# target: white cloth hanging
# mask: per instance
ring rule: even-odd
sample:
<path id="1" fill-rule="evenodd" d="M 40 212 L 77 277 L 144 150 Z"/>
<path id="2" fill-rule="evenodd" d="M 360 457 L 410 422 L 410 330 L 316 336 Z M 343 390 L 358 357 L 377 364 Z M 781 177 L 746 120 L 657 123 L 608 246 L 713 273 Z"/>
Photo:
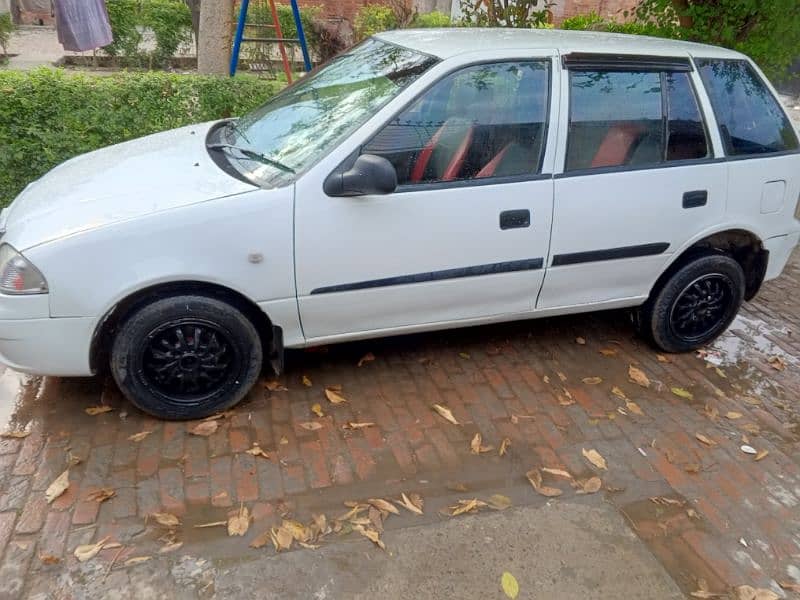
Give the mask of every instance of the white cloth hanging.
<path id="1" fill-rule="evenodd" d="M 84 51 L 96 49 L 110 44 L 113 40 L 110 24 L 104 0 L 53 0 L 58 38 L 65 50 L 72 51 Z"/>

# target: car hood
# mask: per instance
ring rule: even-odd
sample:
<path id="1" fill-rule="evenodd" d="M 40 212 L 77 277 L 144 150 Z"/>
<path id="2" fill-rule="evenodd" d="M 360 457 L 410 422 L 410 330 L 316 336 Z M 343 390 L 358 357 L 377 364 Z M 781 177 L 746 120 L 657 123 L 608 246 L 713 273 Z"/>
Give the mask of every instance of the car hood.
<path id="1" fill-rule="evenodd" d="M 145 215 L 254 190 L 256 187 L 230 176 L 214 164 L 205 147 L 205 137 L 214 123 L 206 123 L 163 132 L 105 148 L 66 161 L 26 188 L 5 212 L 6 241 L 21 250 L 66 236 Z"/>

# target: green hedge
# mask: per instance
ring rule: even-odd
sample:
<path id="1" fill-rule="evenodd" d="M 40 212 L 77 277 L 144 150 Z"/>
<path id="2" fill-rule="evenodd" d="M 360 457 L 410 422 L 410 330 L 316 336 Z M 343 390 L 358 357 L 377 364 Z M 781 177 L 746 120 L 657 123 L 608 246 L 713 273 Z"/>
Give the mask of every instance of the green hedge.
<path id="1" fill-rule="evenodd" d="M 152 133 L 198 122 L 239 115 L 263 103 L 283 86 L 282 82 L 241 75 L 233 79 L 157 72 L 116 74 L 111 76 L 93 76 L 43 68 L 30 72 L 0 71 L 0 206 L 5 206 L 28 184 L 58 164 L 78 154 Z"/>

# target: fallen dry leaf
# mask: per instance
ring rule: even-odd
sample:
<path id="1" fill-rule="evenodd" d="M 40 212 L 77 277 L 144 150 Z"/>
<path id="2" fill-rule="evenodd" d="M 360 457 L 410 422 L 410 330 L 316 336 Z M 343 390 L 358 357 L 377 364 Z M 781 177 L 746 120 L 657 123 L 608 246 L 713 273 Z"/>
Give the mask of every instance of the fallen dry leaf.
<path id="1" fill-rule="evenodd" d="M 437 404 L 433 404 L 432 408 L 441 416 L 451 423 L 455 425 L 461 425 L 456 419 L 450 409 L 444 406 Z"/>
<path id="2" fill-rule="evenodd" d="M 170 513 L 151 513 L 150 516 L 152 518 L 160 525 L 167 528 L 174 528 L 180 526 L 180 521 L 178 517 Z"/>
<path id="3" fill-rule="evenodd" d="M 501 587 L 505 595 L 512 600 L 514 600 L 518 597 L 519 591 L 519 586 L 515 577 L 510 573 L 506 571 L 501 575 Z"/>
<path id="4" fill-rule="evenodd" d="M 281 551 L 290 549 L 293 542 L 294 538 L 290 532 L 282 526 L 278 528 L 274 528 L 270 531 L 271 535 L 271 539 L 276 551 L 280 552 Z"/>
<path id="5" fill-rule="evenodd" d="M 315 415 L 321 418 L 325 416 L 320 403 L 316 403 L 312 405 L 311 410 Z"/>
<path id="6" fill-rule="evenodd" d="M 511 499 L 504 495 L 500 494 L 494 494 L 489 497 L 487 504 L 491 509 L 500 511 L 505 510 L 513 505 Z"/>
<path id="7" fill-rule="evenodd" d="M 613 386 L 611 390 L 612 394 L 616 396 L 621 399 L 626 400 L 628 399 L 625 393 L 622 389 L 617 386 Z"/>
<path id="8" fill-rule="evenodd" d="M 603 379 L 600 377 L 594 376 L 592 377 L 587 377 L 582 379 L 582 382 L 587 385 L 596 385 L 602 383 Z"/>
<path id="9" fill-rule="evenodd" d="M 499 456 L 504 456 L 507 452 L 511 442 L 509 438 L 503 438 L 500 445 L 498 452 Z"/>
<path id="10" fill-rule="evenodd" d="M 683 388 L 679 387 L 671 387 L 670 389 L 673 394 L 679 397 L 690 400 L 694 398 L 693 394 L 689 391 Z"/>
<path id="11" fill-rule="evenodd" d="M 91 492 L 86 496 L 86 501 L 93 501 L 101 503 L 115 496 L 116 494 L 115 490 L 111 488 L 104 488 Z"/>
<path id="12" fill-rule="evenodd" d="M 386 548 L 384 543 L 380 538 L 379 532 L 373 529 L 365 527 L 361 525 L 355 525 L 353 529 L 371 541 L 383 550 L 385 551 Z"/>
<path id="13" fill-rule="evenodd" d="M 526 477 L 531 484 L 535 491 L 541 495 L 548 497 L 556 497 L 561 495 L 562 491 L 559 489 L 543 485 L 541 473 L 538 469 L 535 468 L 530 470 L 526 473 Z"/>
<path id="14" fill-rule="evenodd" d="M 565 470 L 556 468 L 542 467 L 541 471 L 555 476 L 562 477 L 568 479 L 572 479 L 572 475 Z"/>
<path id="15" fill-rule="evenodd" d="M 800 593 L 800 583 L 794 582 L 783 581 L 779 581 L 778 584 L 781 588 L 786 590 Z"/>
<path id="16" fill-rule="evenodd" d="M 401 500 L 396 502 L 401 506 L 405 508 L 411 512 L 418 515 L 423 515 L 423 512 L 421 502 L 419 504 L 413 501 L 414 496 L 420 497 L 414 493 L 410 497 L 404 493 L 401 493 Z"/>
<path id="17" fill-rule="evenodd" d="M 586 340 L 582 337 L 576 337 L 575 342 L 580 345 L 586 345 Z"/>
<path id="18" fill-rule="evenodd" d="M 378 510 L 388 512 L 399 516 L 399 511 L 393 504 L 388 501 L 384 499 L 369 499 L 368 503 L 378 509 Z"/>
<path id="19" fill-rule="evenodd" d="M 175 551 L 179 549 L 183 546 L 183 542 L 171 542 L 166 544 L 159 549 L 159 554 L 166 554 Z"/>
<path id="20" fill-rule="evenodd" d="M 701 433 L 696 433 L 695 436 L 700 442 L 709 446 L 716 446 L 717 444 L 718 443 L 705 435 Z"/>
<path id="21" fill-rule="evenodd" d="M 361 367 L 365 364 L 371 362 L 375 360 L 375 357 L 373 353 L 369 352 L 363 356 L 357 363 L 357 367 Z"/>
<path id="22" fill-rule="evenodd" d="M 39 559 L 43 564 L 48 565 L 52 565 L 59 564 L 62 560 L 58 557 L 50 554 L 44 553 L 39 555 Z"/>
<path id="23" fill-rule="evenodd" d="M 778 371 L 782 371 L 786 369 L 786 364 L 785 360 L 781 357 L 776 355 L 769 358 L 768 362 L 772 368 Z"/>
<path id="24" fill-rule="evenodd" d="M 772 590 L 760 588 L 754 588 L 748 585 L 737 586 L 736 591 L 738 600 L 778 600 L 779 596 L 774 592 Z"/>
<path id="25" fill-rule="evenodd" d="M 348 422 L 343 426 L 343 429 L 356 430 L 375 426 L 376 424 L 372 422 Z"/>
<path id="26" fill-rule="evenodd" d="M 125 567 L 129 567 L 144 563 L 149 561 L 153 557 L 149 556 L 136 556 L 138 557 L 133 557 L 125 561 L 124 564 Z"/>
<path id="27" fill-rule="evenodd" d="M 471 441 L 470 446 L 471 453 L 477 455 L 488 452 L 493 450 L 493 446 L 482 446 L 482 437 L 480 433 L 476 433 Z"/>
<path id="28" fill-rule="evenodd" d="M 618 350 L 611 348 L 603 348 L 599 350 L 599 353 L 603 355 L 608 357 L 615 356 L 618 354 Z"/>
<path id="29" fill-rule="evenodd" d="M 557 371 L 556 373 L 559 378 L 562 382 L 566 382 L 567 381 L 567 377 L 563 372 Z"/>
<path id="30" fill-rule="evenodd" d="M 462 358 L 467 360 L 471 358 L 470 354 L 465 352 L 460 352 L 459 355 Z"/>
<path id="31" fill-rule="evenodd" d="M 299 424 L 300 427 L 309 431 L 315 431 L 323 428 L 323 424 L 318 422 L 304 422 Z"/>
<path id="32" fill-rule="evenodd" d="M 582 451 L 582 455 L 591 463 L 596 467 L 603 470 L 607 470 L 607 464 L 605 459 L 599 452 L 594 449 L 586 450 L 585 447 Z"/>
<path id="33" fill-rule="evenodd" d="M 715 371 L 719 377 L 720 376 L 722 378 L 727 379 L 727 375 L 725 374 L 723 370 L 718 367 L 715 367 Z"/>
<path id="34" fill-rule="evenodd" d="M 268 459 L 270 458 L 269 454 L 260 447 L 258 443 L 253 443 L 253 446 L 249 449 L 244 452 L 251 455 Z"/>
<path id="35" fill-rule="evenodd" d="M 20 430 L 11 430 L 0 433 L 0 437 L 5 438 L 9 438 L 20 439 L 28 437 L 30 435 L 30 431 Z"/>
<path id="36" fill-rule="evenodd" d="M 227 528 L 228 536 L 244 536 L 249 529 L 250 521 L 250 516 L 248 508 L 241 504 L 238 511 L 228 519 Z"/>
<path id="37" fill-rule="evenodd" d="M 770 454 L 768 450 L 766 450 L 762 449 L 762 450 L 758 452 L 754 458 L 755 461 L 760 461 Z"/>
<path id="38" fill-rule="evenodd" d="M 602 480 L 598 477 L 592 477 L 581 484 L 581 492 L 587 494 L 592 494 L 596 493 L 600 490 L 602 486 Z"/>
<path id="39" fill-rule="evenodd" d="M 76 547 L 73 553 L 76 558 L 79 562 L 85 562 L 95 557 L 104 547 L 109 538 L 107 537 L 94 544 L 80 545 Z"/>
<path id="40" fill-rule="evenodd" d="M 272 380 L 265 382 L 264 386 L 267 390 L 275 392 L 276 391 L 289 391 L 284 385 L 277 381 Z"/>
<path id="41" fill-rule="evenodd" d="M 62 495 L 69 487 L 69 469 L 67 469 L 52 482 L 45 491 L 46 502 L 49 504 Z"/>
<path id="42" fill-rule="evenodd" d="M 113 411 L 113 407 L 104 405 L 100 406 L 96 406 L 84 408 L 87 415 L 93 416 Z"/>
<path id="43" fill-rule="evenodd" d="M 628 373 L 630 381 L 639 385 L 643 387 L 649 388 L 651 384 L 650 380 L 644 372 L 640 369 L 632 365 L 629 365 Z"/>
<path id="44" fill-rule="evenodd" d="M 451 516 L 456 516 L 470 512 L 477 511 L 482 507 L 486 507 L 487 503 L 474 498 L 469 500 L 459 500 L 457 505 L 449 507 Z"/>
<path id="45" fill-rule="evenodd" d="M 289 444 L 289 441 L 287 437 L 285 436 L 281 436 L 281 437 L 279 440 L 279 445 L 285 445 Z"/>
<path id="46" fill-rule="evenodd" d="M 303 375 L 301 380 L 303 385 L 307 387 L 312 387 L 313 385 L 312 381 L 311 380 L 308 376 L 304 375 Z"/>
<path id="47" fill-rule="evenodd" d="M 641 416 L 645 416 L 642 410 L 637 403 L 627 399 L 625 401 L 627 410 L 635 414 Z"/>
<path id="48" fill-rule="evenodd" d="M 670 358 L 666 356 L 661 354 L 656 355 L 658 362 L 664 363 L 668 363 L 672 362 Z"/>
<path id="49" fill-rule="evenodd" d="M 312 533 L 310 529 L 298 521 L 291 519 L 284 519 L 281 524 L 281 528 L 289 533 L 293 539 L 299 542 L 308 542 L 312 537 Z"/>
<path id="50" fill-rule="evenodd" d="M 339 404 L 347 402 L 346 398 L 345 398 L 339 393 L 342 389 L 331 386 L 325 388 L 324 392 L 327 399 L 329 401 L 333 404 Z"/>
<path id="51" fill-rule="evenodd" d="M 148 436 L 153 432 L 147 429 L 147 431 L 143 431 L 132 435 L 127 438 L 130 441 L 136 442 L 140 442 L 144 440 Z"/>
<path id="52" fill-rule="evenodd" d="M 731 420 L 736 420 L 742 418 L 743 415 L 741 413 L 734 411 L 730 411 L 725 414 L 726 418 L 730 419 Z"/>
<path id="53" fill-rule="evenodd" d="M 205 437 L 211 436 L 213 434 L 217 431 L 219 427 L 219 423 L 215 419 L 210 421 L 205 421 L 198 424 L 196 426 L 189 430 L 189 433 L 193 435 Z"/>

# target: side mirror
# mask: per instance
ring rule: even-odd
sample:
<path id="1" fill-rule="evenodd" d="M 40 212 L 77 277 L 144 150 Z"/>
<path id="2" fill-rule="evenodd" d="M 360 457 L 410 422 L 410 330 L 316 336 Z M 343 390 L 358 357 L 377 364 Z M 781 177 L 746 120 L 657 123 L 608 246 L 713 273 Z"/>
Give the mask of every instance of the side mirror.
<path id="1" fill-rule="evenodd" d="M 337 169 L 324 181 L 323 190 L 328 196 L 339 197 L 347 197 L 367 195 L 386 195 L 395 191 L 398 184 L 396 170 L 389 160 L 383 157 L 369 154 L 362 154 L 356 159 L 351 168 L 344 171 Z"/>

